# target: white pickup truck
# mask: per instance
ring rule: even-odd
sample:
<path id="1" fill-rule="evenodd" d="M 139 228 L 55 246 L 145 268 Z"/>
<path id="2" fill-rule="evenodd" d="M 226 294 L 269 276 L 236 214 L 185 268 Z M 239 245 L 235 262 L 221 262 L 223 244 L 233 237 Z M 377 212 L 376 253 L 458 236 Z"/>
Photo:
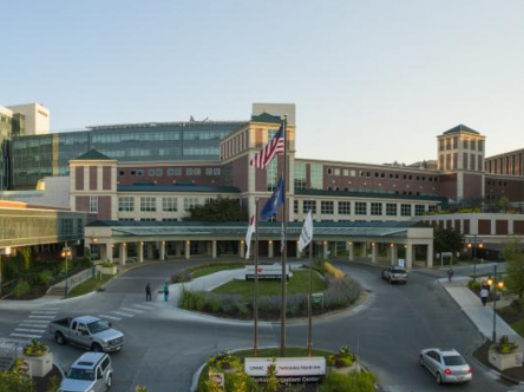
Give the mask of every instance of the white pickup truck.
<path id="1" fill-rule="evenodd" d="M 54 336 L 56 342 L 61 345 L 69 343 L 83 347 L 91 351 L 100 352 L 108 352 L 120 350 L 123 346 L 124 342 L 124 336 L 122 332 L 111 328 L 111 323 L 102 319 L 91 316 L 80 316 L 82 317 L 57 319 L 50 323 L 48 329 L 50 334 Z"/>

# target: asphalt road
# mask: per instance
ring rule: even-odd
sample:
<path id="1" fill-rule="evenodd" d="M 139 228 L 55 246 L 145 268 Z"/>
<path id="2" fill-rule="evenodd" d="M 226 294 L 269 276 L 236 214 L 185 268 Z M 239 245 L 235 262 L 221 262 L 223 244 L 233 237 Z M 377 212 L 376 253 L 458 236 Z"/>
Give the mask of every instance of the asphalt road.
<path id="1" fill-rule="evenodd" d="M 78 298 L 44 305 L 34 304 L 15 304 L 0 300 L 0 336 L 8 336 L 13 333 L 32 334 L 19 327 L 35 319 L 43 324 L 49 318 L 89 314 L 106 316 L 115 327 L 125 332 L 126 342 L 123 351 L 111 355 L 114 363 L 114 390 L 133 392 L 136 384 L 146 385 L 150 392 L 185 392 L 189 390 L 193 375 L 209 357 L 224 349 L 240 349 L 252 346 L 253 327 L 251 322 L 241 322 L 196 316 L 191 313 L 175 309 L 173 301 L 165 303 L 157 292 L 170 275 L 190 265 L 186 262 L 172 261 L 168 263 L 148 264 L 132 270 L 109 283 L 105 291 Z M 478 392 L 499 392 L 519 389 L 501 383 L 493 374 L 472 358 L 471 353 L 483 341 L 475 328 L 435 279 L 435 274 L 412 271 L 408 285 L 390 285 L 379 278 L 381 270 L 371 266 L 351 264 L 339 264 L 343 270 L 360 281 L 368 293 L 368 302 L 355 310 L 313 320 L 313 345 L 317 348 L 336 350 L 342 345 L 348 344 L 360 355 L 363 361 L 377 376 L 385 391 L 396 392 L 442 391 L 431 375 L 417 364 L 419 350 L 429 347 L 452 347 L 462 352 L 473 367 L 474 377 L 470 384 L 450 386 L 450 388 Z M 57 345 L 48 335 L 42 339 L 52 347 L 56 361 L 66 370 L 83 351 L 77 347 Z M 278 346 L 280 341 L 280 324 L 261 323 L 259 331 L 260 346 Z M 305 322 L 290 322 L 287 329 L 287 346 L 305 346 L 307 329 Z M 144 288 L 149 281 L 154 289 L 153 301 L 146 304 Z"/>

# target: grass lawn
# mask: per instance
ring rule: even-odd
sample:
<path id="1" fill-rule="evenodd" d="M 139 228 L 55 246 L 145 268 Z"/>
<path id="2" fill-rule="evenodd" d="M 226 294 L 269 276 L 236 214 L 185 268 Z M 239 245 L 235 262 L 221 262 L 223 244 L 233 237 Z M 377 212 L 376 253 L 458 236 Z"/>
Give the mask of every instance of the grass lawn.
<path id="1" fill-rule="evenodd" d="M 233 280 L 213 290 L 214 292 L 224 294 L 239 294 L 248 297 L 252 297 L 254 283 L 253 281 L 237 280 Z M 297 271 L 293 271 L 293 277 L 288 281 L 287 292 L 290 295 L 303 293 L 307 293 L 309 282 L 309 271 L 305 270 L 299 270 Z M 281 294 L 282 285 L 281 281 L 267 280 L 259 280 L 259 296 L 272 296 Z M 313 284 L 313 292 L 318 292 L 326 290 L 327 286 L 320 276 L 314 271 L 312 276 Z"/>
<path id="2" fill-rule="evenodd" d="M 524 319 L 522 319 L 518 321 L 512 324 L 511 323 L 511 328 L 513 328 L 517 334 L 524 337 Z"/>
<path id="3" fill-rule="evenodd" d="M 244 268 L 244 265 L 240 263 L 234 263 L 230 264 L 222 265 L 217 265 L 205 266 L 201 268 L 196 269 L 196 270 L 191 272 L 191 275 L 193 279 L 212 274 L 220 271 L 234 269 Z"/>
<path id="4" fill-rule="evenodd" d="M 307 357 L 307 348 L 290 347 L 286 347 L 285 353 L 285 357 Z M 270 348 L 258 349 L 258 357 L 264 357 L 275 358 L 280 357 L 280 348 L 274 347 L 276 348 Z M 234 352 L 236 353 L 233 354 L 241 358 L 252 357 L 254 356 L 254 351 L 251 349 Z M 327 358 L 330 355 L 334 352 L 316 349 L 312 349 L 312 356 L 316 356 L 320 357 L 323 356 Z"/>
<path id="5" fill-rule="evenodd" d="M 68 298 L 74 297 L 86 294 L 95 291 L 108 281 L 114 277 L 111 275 L 105 275 L 101 274 L 99 278 L 91 278 L 80 284 L 71 289 L 68 294 Z"/>

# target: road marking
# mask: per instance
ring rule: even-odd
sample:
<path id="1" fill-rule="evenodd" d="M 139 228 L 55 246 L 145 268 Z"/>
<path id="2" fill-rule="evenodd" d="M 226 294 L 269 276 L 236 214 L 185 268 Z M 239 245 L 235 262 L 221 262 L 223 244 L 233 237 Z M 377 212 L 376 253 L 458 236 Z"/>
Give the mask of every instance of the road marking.
<path id="1" fill-rule="evenodd" d="M 119 321 L 123 318 L 119 317 L 106 315 L 100 314 L 101 315 L 97 315 L 101 318 L 105 318 L 113 320 Z"/>
<path id="2" fill-rule="evenodd" d="M 117 316 L 129 317 L 133 317 L 136 315 L 134 314 L 118 311 L 114 310 L 116 311 L 112 311 L 110 312 L 119 315 Z"/>
<path id="3" fill-rule="evenodd" d="M 154 306 L 145 305 L 139 304 L 133 304 L 134 308 L 135 307 L 149 311 L 153 310 Z"/>
<path id="4" fill-rule="evenodd" d="M 42 330 L 28 329 L 20 328 L 15 328 L 15 331 L 28 332 L 45 333 L 46 329 Z"/>
<path id="5" fill-rule="evenodd" d="M 33 320 L 27 319 L 21 322 L 31 324 L 38 325 L 48 325 L 50 321 L 51 320 Z"/>
<path id="6" fill-rule="evenodd" d="M 132 309 L 133 308 L 123 307 L 121 309 L 126 311 L 135 312 L 139 314 L 144 313 L 144 310 Z"/>
<path id="7" fill-rule="evenodd" d="M 8 336 L 20 337 L 33 338 L 41 338 L 42 336 L 43 335 L 26 334 L 12 333 Z"/>
<path id="8" fill-rule="evenodd" d="M 38 328 L 42 328 L 47 329 L 47 325 L 49 324 L 40 324 L 24 323 L 20 323 L 17 325 L 21 327 Z"/>
<path id="9" fill-rule="evenodd" d="M 52 310 L 35 310 L 30 313 L 35 314 L 42 314 L 44 315 L 51 314 L 55 315 L 59 312 Z"/>
<path id="10" fill-rule="evenodd" d="M 44 319 L 52 320 L 56 317 L 53 315 L 29 315 L 29 318 Z"/>

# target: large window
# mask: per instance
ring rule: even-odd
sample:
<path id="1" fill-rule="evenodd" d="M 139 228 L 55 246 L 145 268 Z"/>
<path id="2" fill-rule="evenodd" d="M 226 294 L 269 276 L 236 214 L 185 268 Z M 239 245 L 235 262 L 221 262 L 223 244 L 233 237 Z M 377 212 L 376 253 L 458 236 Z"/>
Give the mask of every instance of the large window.
<path id="1" fill-rule="evenodd" d="M 176 212 L 177 210 L 177 198 L 175 197 L 166 197 L 162 198 L 162 211 L 167 212 Z"/>
<path id="2" fill-rule="evenodd" d="M 338 213 L 342 215 L 350 215 L 351 213 L 351 202 L 347 201 L 340 201 L 338 204 Z"/>
<path id="3" fill-rule="evenodd" d="M 379 216 L 382 215 L 382 203 L 373 203 L 372 201 L 371 206 L 371 215 Z"/>
<path id="4" fill-rule="evenodd" d="M 154 197 L 141 197 L 140 200 L 140 211 L 143 212 L 156 212 L 156 198 Z"/>
<path id="5" fill-rule="evenodd" d="M 184 198 L 184 210 L 185 212 L 189 212 L 191 208 L 195 207 L 195 206 L 199 205 L 198 200 L 198 198 Z"/>
<path id="6" fill-rule="evenodd" d="M 298 200 L 294 200 L 294 213 L 297 214 L 298 214 L 299 210 L 299 202 Z"/>
<path id="7" fill-rule="evenodd" d="M 424 215 L 425 211 L 425 206 L 423 205 L 415 205 L 415 214 L 416 216 L 420 216 Z"/>
<path id="8" fill-rule="evenodd" d="M 304 200 L 303 203 L 303 213 L 307 213 L 311 210 L 313 214 L 316 213 L 316 202 L 311 200 Z"/>
<path id="9" fill-rule="evenodd" d="M 310 178 L 311 188 L 314 189 L 323 189 L 323 166 L 320 164 L 310 164 Z"/>
<path id="10" fill-rule="evenodd" d="M 365 202 L 355 202 L 355 214 L 358 215 L 367 215 L 367 203 Z"/>
<path id="11" fill-rule="evenodd" d="M 396 216 L 398 212 L 397 204 L 391 203 L 387 203 L 386 206 L 386 215 L 389 216 Z"/>
<path id="12" fill-rule="evenodd" d="M 120 197 L 118 198 L 119 208 L 119 212 L 130 212 L 134 211 L 134 198 L 132 197 Z"/>
<path id="13" fill-rule="evenodd" d="M 299 190 L 306 189 L 306 164 L 302 162 L 295 162 L 295 173 L 294 182 L 295 190 Z"/>
<path id="14" fill-rule="evenodd" d="M 333 214 L 334 212 L 334 202 L 332 201 L 321 201 L 321 214 Z"/>
<path id="15" fill-rule="evenodd" d="M 411 205 L 409 204 L 401 204 L 401 216 L 411 216 Z"/>
<path id="16" fill-rule="evenodd" d="M 96 196 L 91 196 L 90 199 L 90 212 L 93 213 L 98 213 L 98 197 Z"/>

